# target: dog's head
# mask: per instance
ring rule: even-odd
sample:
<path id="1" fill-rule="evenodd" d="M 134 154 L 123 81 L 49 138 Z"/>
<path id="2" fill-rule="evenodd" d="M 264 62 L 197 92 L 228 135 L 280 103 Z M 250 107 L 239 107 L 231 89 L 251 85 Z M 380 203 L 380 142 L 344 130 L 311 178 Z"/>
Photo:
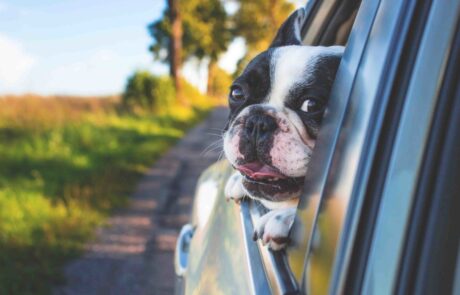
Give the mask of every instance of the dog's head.
<path id="1" fill-rule="evenodd" d="M 281 27 L 269 49 L 256 56 L 248 65 L 242 74 L 232 84 L 229 96 L 230 114 L 229 121 L 224 134 L 224 150 L 227 158 L 236 169 L 244 176 L 243 185 L 248 194 L 252 197 L 276 202 L 288 200 L 299 196 L 323 115 L 343 50 L 341 46 L 325 47 L 301 46 L 301 26 L 304 21 L 305 13 L 304 9 L 299 9 L 290 16 Z"/>

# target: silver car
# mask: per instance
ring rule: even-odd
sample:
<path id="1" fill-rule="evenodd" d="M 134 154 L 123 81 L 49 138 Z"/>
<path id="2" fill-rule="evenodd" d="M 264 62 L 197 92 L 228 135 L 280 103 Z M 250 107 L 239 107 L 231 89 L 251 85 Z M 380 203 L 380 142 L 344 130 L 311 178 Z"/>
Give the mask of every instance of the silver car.
<path id="1" fill-rule="evenodd" d="M 312 45 L 346 45 L 346 49 L 340 66 L 309 170 L 294 226 L 290 234 L 291 241 L 285 251 L 273 252 L 258 242 L 252 241 L 253 220 L 265 211 L 256 201 L 245 201 L 238 205 L 226 202 L 222 191 L 232 169 L 226 161 L 216 163 L 203 174 L 197 186 L 191 221 L 181 231 L 176 251 L 177 294 L 413 294 L 460 294 L 460 258 L 459 254 L 460 211 L 460 0 L 454 0 L 310 0 L 306 6 L 309 15 L 303 27 L 304 43 Z"/>

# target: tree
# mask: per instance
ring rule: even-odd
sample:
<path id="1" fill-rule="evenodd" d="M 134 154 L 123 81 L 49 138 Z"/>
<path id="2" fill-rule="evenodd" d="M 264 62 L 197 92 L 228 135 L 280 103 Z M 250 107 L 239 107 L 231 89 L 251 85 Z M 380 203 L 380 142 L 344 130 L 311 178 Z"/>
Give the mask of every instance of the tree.
<path id="1" fill-rule="evenodd" d="M 207 92 L 213 96 L 218 98 L 221 99 L 226 99 L 228 95 L 230 86 L 231 86 L 233 80 L 231 75 L 221 68 L 217 66 L 215 66 L 214 73 L 210 76 L 209 76 L 208 85 L 208 90 Z"/>
<path id="2" fill-rule="evenodd" d="M 181 69 L 183 52 L 182 54 L 182 45 L 183 29 L 181 13 L 180 0 L 168 0 L 168 5 L 163 14 L 162 18 L 152 23 L 148 26 L 148 30 L 151 36 L 155 41 L 154 44 L 149 47 L 149 50 L 153 52 L 155 57 L 164 62 L 168 62 L 169 66 L 170 75 L 174 82 L 176 91 L 180 92 L 181 88 Z"/>
<path id="3" fill-rule="evenodd" d="M 240 8 L 234 15 L 232 19 L 234 24 L 234 36 L 239 36 L 245 39 L 247 47 L 247 54 L 239 61 L 237 73 L 241 71 L 250 60 L 258 53 L 267 49 L 272 41 L 281 25 L 295 8 L 293 4 L 285 0 L 239 0 Z"/>
<path id="4" fill-rule="evenodd" d="M 186 60 L 194 56 L 202 61 L 205 57 L 209 59 L 208 72 L 208 81 L 214 81 L 213 76 L 216 72 L 217 62 L 219 57 L 227 48 L 232 36 L 229 26 L 228 17 L 220 0 L 175 0 L 179 1 L 182 29 L 182 55 L 180 61 L 180 65 Z M 174 53 L 171 46 L 172 38 L 172 27 L 170 18 L 166 17 L 169 13 L 170 8 L 169 5 L 162 18 L 149 25 L 148 29 L 154 40 L 154 44 L 150 48 L 156 58 L 163 61 L 170 61 L 171 57 Z M 211 90 L 213 86 L 208 85 L 208 89 Z"/>
<path id="5" fill-rule="evenodd" d="M 175 89 L 172 80 L 168 77 L 157 77 L 146 71 L 136 71 L 133 75 L 129 77 L 122 97 L 122 101 L 125 107 L 130 110 L 151 111 L 149 112 L 156 111 L 161 107 L 166 107 L 172 103 L 175 96 Z"/>
<path id="6" fill-rule="evenodd" d="M 230 42 L 232 37 L 229 25 L 228 17 L 220 0 L 196 0 L 192 1 L 187 1 L 189 12 L 184 18 L 184 44 L 190 51 L 190 55 L 200 59 L 209 58 L 208 71 L 208 81 L 207 90 L 208 94 L 214 94 L 212 82 L 215 81 L 220 69 L 218 68 L 217 63 L 220 54 L 226 51 Z"/>
<path id="7" fill-rule="evenodd" d="M 177 92 L 180 93 L 181 87 L 181 73 L 180 73 L 182 61 L 181 62 L 182 50 L 182 23 L 180 11 L 179 6 L 179 0 L 168 0 L 169 14 L 169 20 L 171 24 L 170 51 L 170 74 L 174 81 L 175 87 Z"/>

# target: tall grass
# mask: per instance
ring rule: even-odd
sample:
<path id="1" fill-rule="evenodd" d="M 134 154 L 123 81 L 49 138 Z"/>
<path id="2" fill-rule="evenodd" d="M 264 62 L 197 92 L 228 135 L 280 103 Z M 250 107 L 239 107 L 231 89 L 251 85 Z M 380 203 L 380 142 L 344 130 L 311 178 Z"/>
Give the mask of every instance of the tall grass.
<path id="1" fill-rule="evenodd" d="M 48 294 L 53 284 L 62 281 L 61 268 L 68 259 L 79 254 L 85 242 L 91 238 L 95 226 L 103 223 L 104 219 L 113 209 L 124 205 L 136 182 L 142 173 L 192 125 L 200 119 L 212 105 L 204 99 L 187 107 L 176 107 L 164 110 L 156 114 L 128 114 L 119 110 L 116 98 L 97 98 L 87 99 L 69 98 L 44 98 L 33 96 L 0 98 L 0 294 Z"/>

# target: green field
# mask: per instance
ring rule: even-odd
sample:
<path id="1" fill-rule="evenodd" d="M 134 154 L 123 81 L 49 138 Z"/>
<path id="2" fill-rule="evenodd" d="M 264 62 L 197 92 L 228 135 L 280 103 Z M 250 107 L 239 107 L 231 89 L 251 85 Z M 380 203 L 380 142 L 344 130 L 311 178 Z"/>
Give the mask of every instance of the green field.
<path id="1" fill-rule="evenodd" d="M 115 99 L 71 99 L 26 97 L 22 98 L 0 98 L 0 294 L 48 294 L 52 285 L 62 281 L 61 266 L 71 258 L 81 253 L 84 242 L 91 238 L 95 226 L 103 223 L 106 216 L 115 208 L 125 205 L 129 195 L 142 173 L 190 127 L 204 116 L 212 105 L 200 103 L 200 108 L 190 105 L 152 114 L 135 115 L 121 111 Z"/>

